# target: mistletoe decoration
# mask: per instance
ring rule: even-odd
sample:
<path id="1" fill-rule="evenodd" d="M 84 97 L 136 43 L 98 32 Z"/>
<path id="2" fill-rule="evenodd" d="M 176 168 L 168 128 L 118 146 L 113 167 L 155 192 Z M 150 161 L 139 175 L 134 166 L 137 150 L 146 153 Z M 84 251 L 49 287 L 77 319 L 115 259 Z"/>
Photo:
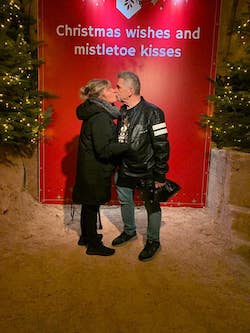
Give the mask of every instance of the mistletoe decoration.
<path id="1" fill-rule="evenodd" d="M 139 3 L 140 5 L 140 1 L 138 0 L 125 0 L 124 5 L 125 6 L 127 7 L 127 11 L 128 10 L 133 7 L 136 3 Z"/>

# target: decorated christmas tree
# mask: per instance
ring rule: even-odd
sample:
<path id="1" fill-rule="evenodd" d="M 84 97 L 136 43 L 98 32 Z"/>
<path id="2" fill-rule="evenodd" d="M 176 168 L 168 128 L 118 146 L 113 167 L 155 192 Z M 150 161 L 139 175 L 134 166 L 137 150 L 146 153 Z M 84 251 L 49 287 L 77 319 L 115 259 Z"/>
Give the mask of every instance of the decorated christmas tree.
<path id="1" fill-rule="evenodd" d="M 219 148 L 226 147 L 233 147 L 237 149 L 250 150 L 250 95 L 249 91 L 250 83 L 249 39 L 250 31 L 250 19 L 246 19 L 237 23 L 232 33 L 236 37 L 238 45 L 242 50 L 240 59 L 236 61 L 232 61 L 228 60 L 225 64 L 223 74 L 218 74 L 215 82 L 215 95 L 208 97 L 214 104 L 214 111 L 212 116 L 204 116 L 202 120 L 202 125 L 211 127 L 212 133 L 212 139 Z"/>
<path id="2" fill-rule="evenodd" d="M 38 67 L 40 63 L 37 58 L 37 54 L 38 42 L 31 39 L 31 27 L 35 22 L 26 12 L 24 6 L 27 6 L 27 1 L 7 0 L 1 0 L 0 9 L 1 24 L 0 27 L 0 141 L 1 145 L 9 146 L 19 152 L 32 152 L 36 146 L 42 131 L 46 126 L 50 118 L 50 110 L 42 112 L 41 107 L 43 98 L 50 96 L 47 93 L 38 91 Z"/>

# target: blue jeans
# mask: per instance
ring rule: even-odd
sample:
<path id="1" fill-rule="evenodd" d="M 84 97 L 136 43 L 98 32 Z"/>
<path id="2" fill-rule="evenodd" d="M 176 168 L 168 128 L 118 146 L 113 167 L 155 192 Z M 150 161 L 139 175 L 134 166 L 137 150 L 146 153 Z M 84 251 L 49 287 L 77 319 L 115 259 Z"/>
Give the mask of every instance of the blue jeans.
<path id="1" fill-rule="evenodd" d="M 134 190 L 130 188 L 117 186 L 116 185 L 118 197 L 121 205 L 121 210 L 122 218 L 124 225 L 124 231 L 130 235 L 136 232 L 135 218 L 134 203 Z M 147 240 L 159 241 L 160 236 L 161 216 L 161 210 L 159 202 L 152 202 L 150 199 L 150 194 L 145 190 L 141 190 L 143 193 L 144 202 L 147 213 L 148 220 L 147 233 Z"/>

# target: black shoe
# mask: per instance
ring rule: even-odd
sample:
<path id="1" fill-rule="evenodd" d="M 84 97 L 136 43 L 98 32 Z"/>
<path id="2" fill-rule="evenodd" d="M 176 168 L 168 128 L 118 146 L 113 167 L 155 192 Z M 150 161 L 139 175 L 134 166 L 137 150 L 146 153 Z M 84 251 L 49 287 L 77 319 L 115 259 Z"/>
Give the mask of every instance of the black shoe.
<path id="1" fill-rule="evenodd" d="M 81 235 L 79 239 L 77 244 L 80 246 L 87 246 L 88 244 L 87 238 L 88 237 L 84 236 Z M 99 241 L 101 241 L 103 237 L 103 236 L 102 234 L 98 234 L 97 236 Z"/>
<path id="2" fill-rule="evenodd" d="M 113 246 L 117 246 L 121 245 L 130 240 L 135 238 L 136 236 L 136 232 L 135 232 L 131 235 L 127 234 L 124 230 L 120 235 L 113 240 L 112 243 Z"/>
<path id="3" fill-rule="evenodd" d="M 138 256 L 139 260 L 144 261 L 150 260 L 156 253 L 160 248 L 160 242 L 158 241 L 147 240 L 146 244 L 144 248 Z"/>
<path id="4" fill-rule="evenodd" d="M 86 251 L 86 254 L 91 255 L 108 256 L 113 255 L 115 252 L 115 250 L 111 248 L 105 247 L 101 241 L 99 244 L 95 246 L 91 246 L 89 245 Z"/>

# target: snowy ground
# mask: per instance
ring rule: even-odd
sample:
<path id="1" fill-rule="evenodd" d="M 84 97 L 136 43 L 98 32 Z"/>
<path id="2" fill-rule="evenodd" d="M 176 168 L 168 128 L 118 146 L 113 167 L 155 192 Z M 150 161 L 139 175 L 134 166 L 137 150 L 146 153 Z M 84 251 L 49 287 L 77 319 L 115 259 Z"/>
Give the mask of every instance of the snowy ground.
<path id="1" fill-rule="evenodd" d="M 136 217 L 138 229 L 138 238 L 124 246 L 117 248 L 115 255 L 111 257 L 86 256 L 84 247 L 77 246 L 79 227 L 79 216 L 77 210 L 72 223 L 70 206 L 41 205 L 25 192 L 13 195 L 0 216 L 1 253 L 0 266 L 0 286 L 1 290 L 0 313 L 0 332 L 31 333 L 88 332 L 98 333 L 157 332 L 195 333 L 202 332 L 250 333 L 250 267 L 231 250 L 230 235 L 226 234 L 210 216 L 207 209 L 177 208 L 164 208 L 161 232 L 161 250 L 153 260 L 145 263 L 138 261 L 137 256 L 143 246 L 146 229 L 146 216 L 144 208 L 136 209 Z M 104 243 L 109 246 L 113 238 L 117 236 L 122 229 L 119 207 L 102 207 L 101 212 L 103 227 Z"/>

